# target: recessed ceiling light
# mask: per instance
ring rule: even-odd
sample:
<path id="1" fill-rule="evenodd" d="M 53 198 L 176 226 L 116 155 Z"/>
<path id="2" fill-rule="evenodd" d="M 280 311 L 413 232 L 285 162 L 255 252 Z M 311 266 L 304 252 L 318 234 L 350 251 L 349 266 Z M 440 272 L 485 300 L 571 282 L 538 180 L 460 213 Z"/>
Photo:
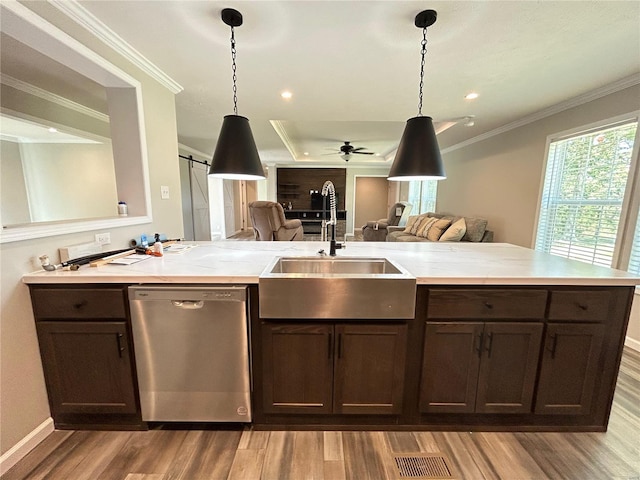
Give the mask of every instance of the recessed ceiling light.
<path id="1" fill-rule="evenodd" d="M 309 152 L 304 152 L 304 155 L 307 156 L 309 155 Z"/>
<path id="2" fill-rule="evenodd" d="M 47 130 L 51 133 L 55 133 L 59 131 L 55 128 L 52 127 Z"/>
<path id="3" fill-rule="evenodd" d="M 467 94 L 464 98 L 468 100 L 472 100 L 478 98 L 479 96 L 479 94 L 475 92 L 470 92 L 472 93 Z"/>
<path id="4" fill-rule="evenodd" d="M 284 91 L 281 93 L 281 97 L 284 99 L 288 100 L 292 98 L 292 92 L 288 91 Z"/>

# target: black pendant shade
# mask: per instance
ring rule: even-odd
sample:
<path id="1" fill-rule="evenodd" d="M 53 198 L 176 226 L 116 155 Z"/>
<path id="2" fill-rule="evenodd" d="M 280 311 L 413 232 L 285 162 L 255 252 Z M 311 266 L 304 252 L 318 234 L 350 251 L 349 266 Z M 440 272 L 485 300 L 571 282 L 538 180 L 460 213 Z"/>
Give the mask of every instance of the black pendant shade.
<path id="1" fill-rule="evenodd" d="M 249 120 L 245 117 L 237 115 L 225 115 L 213 156 L 209 174 L 219 178 L 245 180 L 259 180 L 265 178 L 264 172 L 250 127 Z"/>
<path id="2" fill-rule="evenodd" d="M 446 178 L 432 118 L 427 116 L 412 117 L 407 122 L 396 153 L 394 161 L 388 176 L 388 180 L 402 181 L 423 180 L 440 180 Z"/>

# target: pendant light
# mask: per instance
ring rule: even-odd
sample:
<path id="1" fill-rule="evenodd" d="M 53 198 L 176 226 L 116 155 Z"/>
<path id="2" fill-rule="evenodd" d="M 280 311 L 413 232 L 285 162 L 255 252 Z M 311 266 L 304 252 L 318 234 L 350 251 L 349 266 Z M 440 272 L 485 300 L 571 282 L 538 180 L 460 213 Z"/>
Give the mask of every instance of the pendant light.
<path id="1" fill-rule="evenodd" d="M 388 180 L 399 181 L 426 180 L 440 180 L 446 178 L 432 118 L 422 115 L 422 110 L 425 58 L 427 41 L 426 36 L 427 27 L 433 25 L 437 18 L 437 12 L 433 10 L 426 10 L 419 13 L 415 18 L 415 25 L 423 30 L 419 92 L 418 116 L 410 118 L 407 122 L 397 150 L 394 161 L 388 176 Z"/>
<path id="2" fill-rule="evenodd" d="M 234 34 L 234 27 L 241 26 L 243 21 L 241 13 L 234 9 L 226 8 L 221 11 L 221 17 L 224 23 L 231 27 L 231 44 L 234 115 L 225 115 L 209 172 L 212 176 L 225 179 L 252 180 L 265 179 L 264 172 L 249 124 L 249 120 L 245 117 L 238 115 L 237 105 L 236 66 L 236 44 Z"/>

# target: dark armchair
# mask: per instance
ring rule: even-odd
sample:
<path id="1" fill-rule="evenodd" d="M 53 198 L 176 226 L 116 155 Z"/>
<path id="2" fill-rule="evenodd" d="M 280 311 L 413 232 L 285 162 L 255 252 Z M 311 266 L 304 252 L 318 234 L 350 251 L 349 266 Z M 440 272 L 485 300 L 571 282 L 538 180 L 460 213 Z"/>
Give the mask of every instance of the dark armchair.
<path id="1" fill-rule="evenodd" d="M 303 228 L 300 220 L 296 219 L 288 220 L 285 217 L 283 208 L 279 203 L 270 201 L 256 201 L 249 204 L 249 212 L 255 235 L 255 239 L 259 241 L 292 241 L 303 240 Z"/>
<path id="2" fill-rule="evenodd" d="M 392 206 L 386 219 L 382 219 L 375 221 L 370 221 L 362 227 L 363 237 L 363 241 L 379 241 L 384 242 L 386 239 L 388 226 L 402 226 L 406 225 L 406 222 L 412 207 L 412 205 L 406 202 L 398 202 Z"/>

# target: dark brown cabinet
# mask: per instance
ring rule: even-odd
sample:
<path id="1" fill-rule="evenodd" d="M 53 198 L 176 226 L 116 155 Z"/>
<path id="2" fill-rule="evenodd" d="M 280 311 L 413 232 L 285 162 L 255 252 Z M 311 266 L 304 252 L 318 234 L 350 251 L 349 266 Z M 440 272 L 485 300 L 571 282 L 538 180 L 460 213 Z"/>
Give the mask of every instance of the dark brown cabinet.
<path id="1" fill-rule="evenodd" d="M 47 321 L 38 323 L 37 328 L 46 379 L 49 391 L 52 414 L 87 413 L 95 414 L 102 413 L 106 414 L 117 413 L 124 414 L 136 412 L 136 406 L 128 344 L 128 336 L 124 322 L 65 322 Z"/>
<path id="2" fill-rule="evenodd" d="M 420 399 L 420 412 L 432 413 L 526 413 L 531 411 L 543 327 L 543 323 L 479 322 L 464 322 L 448 323 L 428 322 L 426 326 Z"/>
<path id="3" fill-rule="evenodd" d="M 406 349 L 406 324 L 297 324 L 264 322 L 262 326 L 263 404 L 264 413 L 311 414 L 396 414 L 401 412 L 403 395 Z"/>
<path id="4" fill-rule="evenodd" d="M 597 324 L 580 324 L 561 323 L 548 325 L 542 357 L 541 368 L 535 407 L 535 414 L 585 415 L 590 413 L 597 379 L 600 369 L 600 360 L 604 335 L 604 326 Z"/>
<path id="5" fill-rule="evenodd" d="M 57 428 L 115 428 L 140 428 L 142 422 L 140 417 L 127 303 L 125 286 L 88 287 L 71 285 L 57 286 L 31 286 L 31 294 L 44 373 L 52 415 Z"/>

